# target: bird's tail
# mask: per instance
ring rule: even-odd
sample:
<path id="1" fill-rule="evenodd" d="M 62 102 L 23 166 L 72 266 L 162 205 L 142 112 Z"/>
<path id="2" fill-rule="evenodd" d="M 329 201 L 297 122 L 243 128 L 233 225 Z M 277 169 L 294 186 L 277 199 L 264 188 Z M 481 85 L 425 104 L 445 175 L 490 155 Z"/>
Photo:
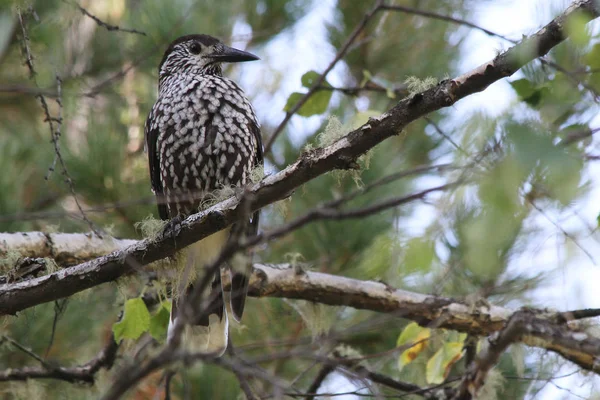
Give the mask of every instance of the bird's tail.
<path id="1" fill-rule="evenodd" d="M 208 299 L 211 299 L 202 318 L 189 324 L 185 325 L 181 337 L 180 346 L 188 352 L 194 352 L 211 353 L 217 356 L 222 355 L 226 349 L 228 341 L 228 320 L 227 311 L 224 305 L 223 294 L 221 283 L 220 274 L 216 274 Z M 173 340 L 173 330 L 178 314 L 177 300 L 173 300 L 168 330 L 168 340 Z M 189 293 L 194 288 L 190 286 L 187 291 Z"/>
<path id="2" fill-rule="evenodd" d="M 186 325 L 182 334 L 180 346 L 187 351 L 209 353 L 217 355 L 223 354 L 226 349 L 228 341 L 228 317 L 223 294 L 220 269 L 215 275 L 213 282 L 206 296 L 201 296 L 204 302 L 209 301 L 201 318 Z M 190 246 L 183 251 L 185 258 L 196 266 L 198 276 L 206 272 L 206 266 L 212 265 L 225 245 L 229 235 L 229 230 L 225 230 L 216 233 Z M 178 299 L 173 299 L 168 331 L 168 341 L 173 340 L 173 328 L 178 317 Z M 190 284 L 184 292 L 188 295 L 194 288 Z M 182 301 L 185 295 L 179 294 L 179 297 Z"/>
<path id="3" fill-rule="evenodd" d="M 246 253 L 246 255 L 233 258 L 230 263 L 231 271 L 231 287 L 230 300 L 226 301 L 231 305 L 231 314 L 238 323 L 241 320 L 245 306 L 249 283 L 252 272 L 252 257 L 251 253 Z M 245 227 L 245 235 L 249 237 L 256 235 L 258 230 L 260 214 L 257 210 L 252 216 L 249 222 Z"/>
<path id="4" fill-rule="evenodd" d="M 239 257 L 235 257 L 230 261 L 231 273 L 231 291 L 228 295 L 229 299 L 225 299 L 226 303 L 229 303 L 231 307 L 231 313 L 234 319 L 238 322 L 241 320 L 245 306 L 249 281 L 252 270 L 252 263 L 248 256 L 241 256 Z"/>

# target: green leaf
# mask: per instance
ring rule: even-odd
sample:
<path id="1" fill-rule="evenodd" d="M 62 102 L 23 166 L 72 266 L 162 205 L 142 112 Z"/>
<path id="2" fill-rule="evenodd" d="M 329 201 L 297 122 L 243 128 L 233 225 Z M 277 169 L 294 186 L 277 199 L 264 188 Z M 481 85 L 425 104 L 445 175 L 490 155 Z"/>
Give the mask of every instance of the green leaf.
<path id="1" fill-rule="evenodd" d="M 583 160 L 575 158 L 569 153 L 558 151 L 548 157 L 547 165 L 543 182 L 547 185 L 547 188 L 554 198 L 558 200 L 562 205 L 567 206 L 574 200 L 579 192 L 579 184 L 581 180 L 581 176 L 583 167 Z"/>
<path id="2" fill-rule="evenodd" d="M 418 271 L 423 272 L 428 271 L 434 258 L 434 245 L 431 241 L 420 238 L 412 238 L 407 244 L 405 248 L 403 267 L 403 271 L 407 274 Z"/>
<path id="3" fill-rule="evenodd" d="M 534 93 L 536 89 L 532 82 L 526 79 L 521 79 L 513 81 L 509 83 L 521 98 L 526 98 L 530 96 Z"/>
<path id="4" fill-rule="evenodd" d="M 324 113 L 326 111 L 333 92 L 329 90 L 319 90 L 310 97 L 300 108 L 297 112 L 298 115 L 307 117 Z M 288 112 L 292 110 L 295 106 L 305 94 L 303 93 L 295 92 L 290 95 L 287 101 L 284 111 Z"/>
<path id="5" fill-rule="evenodd" d="M 169 321 L 170 316 L 169 303 L 162 303 L 161 306 L 155 314 L 151 318 L 149 324 L 149 332 L 153 338 L 160 342 L 165 342 Z"/>
<path id="6" fill-rule="evenodd" d="M 408 324 L 398 338 L 396 347 L 410 347 L 401 353 L 398 359 L 398 368 L 400 372 L 405 366 L 414 360 L 427 346 L 430 335 L 430 329 L 421 327 L 417 323 L 413 322 Z"/>
<path id="7" fill-rule="evenodd" d="M 585 64 L 589 66 L 591 69 L 595 69 L 600 68 L 600 43 L 596 43 L 587 54 L 585 54 L 582 58 Z"/>
<path id="8" fill-rule="evenodd" d="M 367 82 L 371 81 L 373 78 L 371 72 L 365 69 L 363 69 L 363 79 L 361 80 L 360 87 L 364 87 L 365 86 Z"/>
<path id="9" fill-rule="evenodd" d="M 544 96 L 548 94 L 549 89 L 544 86 L 536 86 L 530 81 L 526 79 L 521 79 L 510 82 L 511 85 L 518 95 L 521 100 L 534 107 L 538 105 Z"/>
<path id="10" fill-rule="evenodd" d="M 586 26 L 590 20 L 589 16 L 583 13 L 574 13 L 567 19 L 565 28 L 571 41 L 576 45 L 581 47 L 585 46 L 589 43 L 590 39 L 590 34 Z"/>
<path id="11" fill-rule="evenodd" d="M 385 275 L 393 261 L 392 255 L 395 242 L 391 235 L 385 233 L 376 236 L 372 242 L 361 254 L 361 260 L 357 265 L 356 272 L 358 273 L 352 277 L 362 279 L 376 279 Z"/>
<path id="12" fill-rule="evenodd" d="M 310 96 L 310 97 L 300 108 L 296 113 L 301 116 L 308 117 L 314 115 L 321 114 L 326 111 L 333 92 L 332 90 L 318 90 Z M 321 75 L 317 71 L 312 70 L 305 73 L 301 78 L 302 85 L 307 88 L 311 88 Z M 294 92 L 289 97 L 283 110 L 289 113 L 296 105 L 306 94 L 298 92 Z M 332 87 L 325 79 L 321 86 Z"/>
<path id="13" fill-rule="evenodd" d="M 447 378 L 453 365 L 463 357 L 463 342 L 447 342 L 431 357 L 427 363 L 426 370 L 426 379 L 429 384 L 440 384 Z"/>
<path id="14" fill-rule="evenodd" d="M 137 339 L 150 328 L 150 315 L 145 304 L 141 298 L 134 298 L 126 301 L 124 308 L 124 314 L 121 320 L 113 325 L 113 331 L 116 343 L 118 343 L 123 339 Z"/>
<path id="15" fill-rule="evenodd" d="M 313 70 L 306 72 L 301 78 L 301 82 L 303 86 L 307 88 L 311 88 L 314 83 L 320 78 L 321 74 Z M 322 84 L 329 86 L 329 85 L 326 80 Z"/>

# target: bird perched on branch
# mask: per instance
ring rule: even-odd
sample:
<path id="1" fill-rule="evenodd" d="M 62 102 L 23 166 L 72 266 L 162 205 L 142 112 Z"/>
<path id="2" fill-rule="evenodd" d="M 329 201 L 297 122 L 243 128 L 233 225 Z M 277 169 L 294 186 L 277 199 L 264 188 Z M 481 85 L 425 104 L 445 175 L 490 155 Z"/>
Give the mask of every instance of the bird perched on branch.
<path id="1" fill-rule="evenodd" d="M 253 171 L 263 165 L 262 143 L 259 124 L 252 106 L 242 89 L 233 81 L 222 76 L 222 64 L 258 60 L 253 54 L 226 46 L 217 39 L 207 35 L 189 35 L 178 38 L 169 45 L 159 66 L 159 95 L 146 121 L 145 133 L 152 189 L 157 197 L 160 219 L 167 220 L 195 213 L 211 193 L 225 187 L 239 187 L 250 183 Z M 212 285 L 202 298 L 205 309 L 195 321 L 184 329 L 183 344 L 187 349 L 222 353 L 227 346 L 228 328 L 228 308 L 238 322 L 243 312 L 251 268 L 250 263 L 246 257 L 243 262 L 231 263 L 228 269 L 217 269 Z M 227 241 L 231 230 L 237 229 L 235 225 L 230 229 L 220 231 L 186 248 L 177 256 L 184 267 L 179 272 L 184 288 L 174 297 L 168 335 L 171 339 L 181 297 L 191 290 L 191 278 L 206 273 L 207 267 L 216 261 Z M 238 223 L 247 235 L 256 233 L 260 216 L 257 211 L 246 220 Z M 231 277 L 231 293 L 222 292 L 222 273 Z"/>

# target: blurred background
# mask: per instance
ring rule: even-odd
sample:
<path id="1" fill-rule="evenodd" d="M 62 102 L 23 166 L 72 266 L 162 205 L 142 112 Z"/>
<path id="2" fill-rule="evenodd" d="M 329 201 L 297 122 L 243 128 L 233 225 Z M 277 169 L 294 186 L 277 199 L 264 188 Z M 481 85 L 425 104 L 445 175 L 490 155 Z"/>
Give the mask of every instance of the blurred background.
<path id="1" fill-rule="evenodd" d="M 381 280 L 395 287 L 516 308 L 523 305 L 560 310 L 600 307 L 596 286 L 598 281 L 599 149 L 594 134 L 600 123 L 597 117 L 600 86 L 600 48 L 597 24 L 574 23 L 570 28 L 574 38 L 557 47 L 542 61 L 534 61 L 514 76 L 412 125 L 368 154 L 357 173 L 330 173 L 303 186 L 288 200 L 263 209 L 262 230 L 278 226 L 325 201 L 334 199 L 393 173 L 432 167 L 364 193 L 348 205 L 359 208 L 378 199 L 404 195 L 462 177 L 469 182 L 446 193 L 359 220 L 313 223 L 257 250 L 256 259 L 267 263 L 302 262 L 314 270 L 361 279 Z M 207 33 L 260 56 L 261 61 L 226 67 L 225 74 L 240 84 L 250 97 L 260 119 L 265 142 L 283 118 L 290 94 L 307 91 L 301 77 L 310 71 L 322 72 L 374 2 L 362 0 L 230 0 L 104 0 L 9 2 L 0 0 L 0 231 L 89 232 L 91 223 L 116 238 L 142 238 L 136 223 L 156 213 L 148 177 L 143 125 L 157 94 L 157 67 L 169 42 L 182 34 Z M 330 74 L 312 109 L 292 118 L 267 156 L 266 173 L 274 173 L 295 160 L 304 150 L 326 144 L 335 129 L 346 132 L 386 110 L 430 77 L 436 82 L 468 71 L 547 23 L 571 3 L 563 0 L 398 0 L 392 3 L 469 21 L 503 36 L 495 36 L 463 25 L 402 12 L 382 12 L 372 20 Z M 263 354 L 302 342 L 309 352 L 318 350 L 321 334 L 336 333 L 338 342 L 364 355 L 391 351 L 408 321 L 362 311 L 313 305 L 304 302 L 251 298 L 242 326 L 232 326 L 232 341 L 241 355 Z M 140 295 L 147 283 L 142 279 L 129 279 L 83 292 L 65 301 L 41 305 L 0 321 L 1 331 L 52 361 L 66 366 L 86 362 L 103 346 L 126 299 Z M 550 354 L 515 346 L 501 358 L 488 398 L 598 398 L 596 380 Z M 181 374 L 173 381 L 176 398 L 238 398 L 240 390 L 235 375 L 213 366 L 200 365 Z M 1 383 L 0 392 L 6 398 L 90 399 L 105 390 L 122 359 L 110 372 L 102 372 L 94 387 L 52 381 Z M 395 378 L 427 386 L 426 363 L 443 343 L 457 341 L 455 332 L 439 332 L 415 361 L 399 369 L 397 352 L 369 359 L 370 367 Z M 312 360 L 270 362 L 261 366 L 305 390 L 313 380 Z M 36 93 L 44 93 L 50 114 L 61 118 L 59 144 L 67 175 L 63 169 Z M 0 368 L 30 365 L 27 355 L 5 344 L 0 347 Z M 352 391 L 365 386 L 334 373 L 320 390 L 330 393 Z M 156 374 L 131 393 L 130 399 L 152 399 L 160 377 Z M 77 4 L 104 23 L 145 33 L 110 31 L 82 11 Z M 34 57 L 35 83 L 24 61 L 24 42 Z M 24 41 L 16 5 L 23 7 L 29 41 Z M 457 362 L 447 379 L 460 375 L 465 367 Z M 134 352 L 136 344 L 128 340 L 125 351 Z M 90 222 L 82 219 L 81 206 Z"/>

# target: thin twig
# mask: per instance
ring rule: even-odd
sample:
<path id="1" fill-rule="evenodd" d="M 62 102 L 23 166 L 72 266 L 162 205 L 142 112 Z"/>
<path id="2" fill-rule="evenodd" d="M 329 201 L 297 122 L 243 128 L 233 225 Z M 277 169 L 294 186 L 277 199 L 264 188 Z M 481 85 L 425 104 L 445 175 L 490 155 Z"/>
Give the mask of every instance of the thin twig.
<path id="1" fill-rule="evenodd" d="M 395 86 L 391 88 L 387 88 L 376 83 L 371 81 L 367 81 L 365 85 L 361 86 L 351 87 L 336 87 L 328 85 L 322 85 L 318 87 L 318 90 L 329 91 L 338 91 L 347 95 L 352 96 L 356 96 L 363 92 L 391 93 L 395 96 L 402 96 L 408 93 L 406 85 Z"/>
<path id="2" fill-rule="evenodd" d="M 15 347 L 36 360 L 45 368 L 50 370 L 54 370 L 54 367 L 48 363 L 42 357 L 38 355 L 30 349 L 29 349 L 22 345 L 18 342 L 11 338 L 5 335 L 1 336 L 2 341 L 8 342 Z"/>
<path id="3" fill-rule="evenodd" d="M 49 170 L 49 174 L 54 170 L 57 160 L 60 164 L 63 176 L 67 184 L 78 209 L 80 212 L 84 221 L 88 224 L 91 230 L 100 237 L 101 236 L 92 221 L 87 218 L 79 201 L 75 191 L 74 184 L 69 174 L 60 150 L 59 140 L 61 135 L 62 121 L 62 79 L 56 74 L 57 92 L 57 96 L 56 101 L 59 107 L 58 118 L 52 118 L 45 96 L 40 91 L 36 96 L 39 100 L 45 115 L 45 120 L 49 125 L 51 136 L 51 141 L 54 147 L 55 155 L 54 160 Z M 26 25 L 21 9 L 17 7 L 17 13 L 21 28 L 21 32 L 23 37 L 22 44 L 22 50 L 25 56 L 27 66 L 30 74 L 30 78 L 34 84 L 35 87 L 40 89 L 36 79 L 36 73 L 32 54 L 29 44 L 30 40 L 27 32 Z M 31 7 L 28 12 L 30 14 L 35 14 Z"/>
<path id="4" fill-rule="evenodd" d="M 488 348 L 481 351 L 477 357 L 469 367 L 454 397 L 454 400 L 469 400 L 476 396 L 477 392 L 483 385 L 489 371 L 498 361 L 500 357 L 511 343 L 519 341 L 519 340 L 524 331 L 523 324 L 527 323 L 527 316 L 530 314 L 526 311 L 521 311 L 514 314 L 507 323 L 505 328 L 496 335 L 488 339 L 489 343 Z"/>
<path id="5" fill-rule="evenodd" d="M 283 130 L 291 118 L 308 100 L 312 95 L 316 93 L 325 81 L 326 77 L 340 60 L 346 55 L 352 44 L 370 21 L 381 8 L 383 4 L 383 0 L 377 0 L 375 6 L 368 12 L 364 16 L 337 53 L 335 57 L 325 69 L 323 73 L 317 78 L 307 93 L 302 96 L 299 100 L 286 114 L 284 118 L 277 127 L 273 133 L 266 142 L 264 153 L 265 155 L 270 152 L 275 141 L 279 135 Z"/>
<path id="6" fill-rule="evenodd" d="M 600 308 L 591 308 L 587 309 L 574 310 L 560 313 L 558 314 L 567 321 L 599 317 L 600 315 Z"/>
<path id="7" fill-rule="evenodd" d="M 15 84 L 2 84 L 0 87 L 0 92 L 5 93 L 11 93 L 32 95 L 36 97 L 41 94 L 47 97 L 55 97 L 58 95 L 54 89 L 41 89 L 25 85 Z"/>
<path id="8" fill-rule="evenodd" d="M 96 16 L 92 14 L 80 5 L 74 2 L 72 5 L 76 6 L 84 15 L 90 18 L 96 22 L 99 26 L 103 27 L 109 31 L 119 31 L 147 36 L 146 32 L 139 31 L 135 29 L 130 29 L 122 28 L 118 26 L 109 24 L 103 21 Z"/>
<path id="9" fill-rule="evenodd" d="M 238 370 L 232 371 L 236 376 L 240 385 L 240 387 L 245 395 L 247 400 L 258 400 L 258 397 L 254 393 L 251 387 L 245 374 L 242 373 Z M 228 354 L 232 357 L 236 357 L 235 348 L 230 338 L 227 349 Z"/>
<path id="10" fill-rule="evenodd" d="M 101 368 L 110 369 L 114 363 L 119 346 L 111 335 L 103 349 L 93 358 L 86 363 L 79 366 L 69 367 L 54 366 L 49 364 L 39 356 L 21 346 L 10 338 L 2 336 L 12 344 L 16 346 L 42 363 L 42 367 L 36 367 L 10 368 L 0 372 L 0 381 L 28 380 L 29 379 L 55 379 L 70 382 L 81 382 L 94 383 L 95 375 Z"/>
<path id="11" fill-rule="evenodd" d="M 593 128 L 587 127 L 573 132 L 569 132 L 567 135 L 559 144 L 564 147 L 569 145 L 580 141 L 590 137 L 600 131 L 600 128 Z"/>
<path id="12" fill-rule="evenodd" d="M 417 200 L 422 200 L 428 195 L 435 192 L 444 191 L 456 186 L 461 182 L 453 182 L 451 183 L 442 185 L 423 190 L 413 194 L 393 198 L 361 208 L 341 211 L 332 208 L 322 207 L 316 208 L 288 223 L 270 231 L 262 233 L 252 238 L 249 238 L 245 245 L 248 246 L 254 246 L 284 236 L 293 231 L 309 223 L 319 220 L 338 220 L 362 218 Z"/>
<path id="13" fill-rule="evenodd" d="M 325 364 L 319 371 L 315 377 L 313 381 L 307 390 L 306 400 L 314 400 L 317 392 L 320 387 L 329 374 L 330 374 L 335 370 L 335 366 L 331 364 Z"/>
<path id="14" fill-rule="evenodd" d="M 450 143 L 454 148 L 458 150 L 462 153 L 467 156 L 470 156 L 470 154 L 455 142 L 450 136 L 445 133 L 437 123 L 430 118 L 428 117 L 424 117 L 424 120 L 428 123 L 433 126 L 437 133 Z"/>
<path id="15" fill-rule="evenodd" d="M 545 58 L 540 58 L 539 60 L 543 65 L 547 65 L 556 70 L 563 73 L 566 76 L 577 85 L 581 85 L 585 89 L 591 93 L 596 103 L 600 102 L 600 92 L 593 87 L 577 77 L 577 76 L 569 71 L 565 68 L 553 61 L 549 60 Z"/>
<path id="16" fill-rule="evenodd" d="M 358 366 L 353 368 L 354 371 L 360 375 L 372 381 L 390 388 L 403 392 L 407 395 L 420 395 L 429 398 L 450 398 L 454 393 L 454 389 L 450 388 L 444 389 L 446 385 L 459 379 L 457 378 L 453 379 L 438 385 L 423 388 L 417 385 L 396 380 L 383 374 L 371 371 L 363 366 Z M 432 396 L 427 395 L 429 392 L 437 392 Z M 441 393 L 437 393 L 440 388 L 444 393 L 443 397 Z"/>
<path id="17" fill-rule="evenodd" d="M 59 299 L 54 302 L 54 315 L 49 342 L 46 349 L 45 353 L 45 357 L 47 357 L 49 352 L 52 347 L 54 340 L 57 327 L 58 321 L 65 311 L 67 307 L 69 298 L 65 298 L 63 299 Z"/>
<path id="18" fill-rule="evenodd" d="M 448 22 L 469 27 L 480 31 L 490 36 L 498 37 L 513 44 L 517 42 L 502 35 L 465 20 L 424 10 L 398 5 L 382 5 L 381 8 L 388 11 L 395 11 L 407 13 Z"/>
<path id="19" fill-rule="evenodd" d="M 548 221 L 559 230 L 560 230 L 564 237 L 572 241 L 589 259 L 594 265 L 597 265 L 595 258 L 577 239 L 563 228 L 559 223 L 555 221 L 547 214 L 545 210 L 538 206 L 533 199 L 528 196 L 525 196 L 526 201 Z"/>

